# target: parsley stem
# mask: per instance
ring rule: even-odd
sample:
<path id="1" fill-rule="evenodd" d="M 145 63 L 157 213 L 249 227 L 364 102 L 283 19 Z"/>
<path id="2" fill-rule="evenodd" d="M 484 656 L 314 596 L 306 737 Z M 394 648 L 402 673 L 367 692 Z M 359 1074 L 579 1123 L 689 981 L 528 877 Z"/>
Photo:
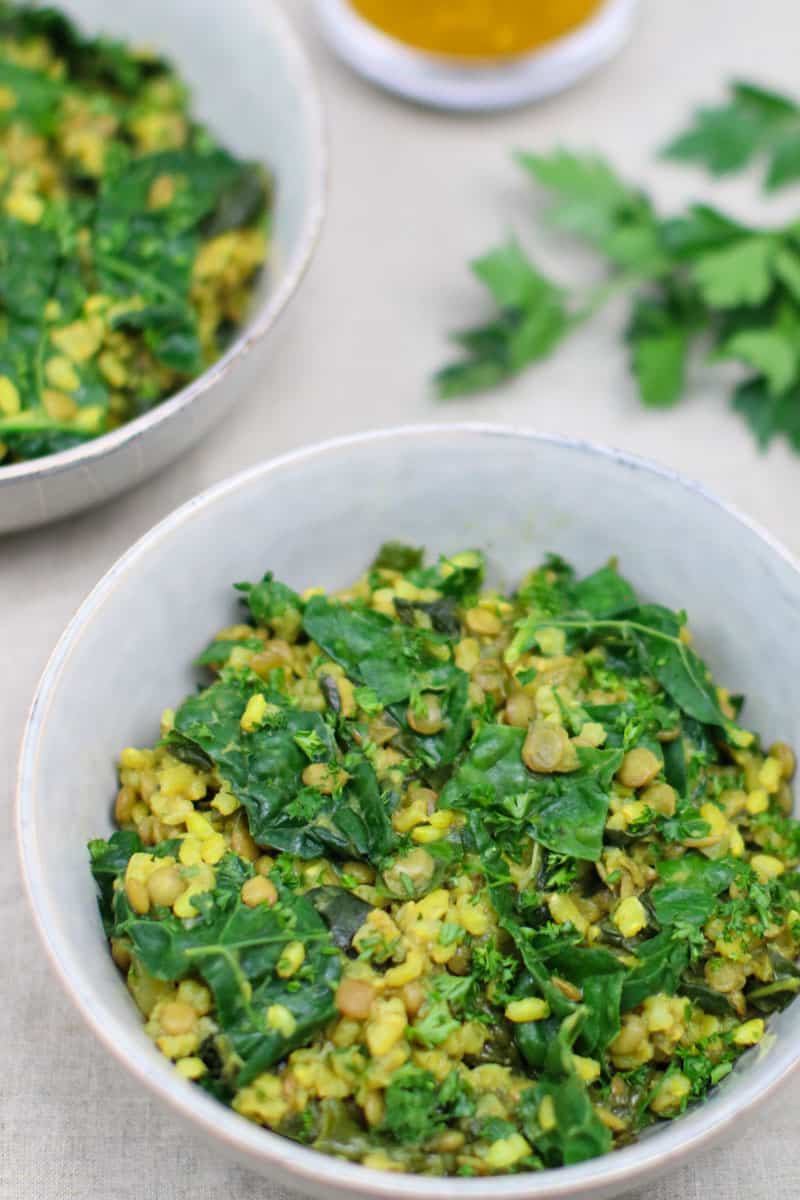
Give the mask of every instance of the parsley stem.
<path id="1" fill-rule="evenodd" d="M 221 954 L 228 957 L 232 951 L 256 947 L 262 947 L 266 945 L 287 943 L 292 940 L 291 931 L 287 931 L 278 936 L 270 937 L 261 937 L 240 941 L 228 946 L 220 944 L 213 944 L 189 948 L 185 952 L 188 957 L 203 957 L 215 954 Z M 327 934 L 308 934 L 304 939 L 304 944 L 326 940 Z"/>
<path id="2" fill-rule="evenodd" d="M 653 638 L 678 647 L 684 657 L 686 649 L 680 639 L 635 621 L 610 619 L 560 620 L 549 619 L 535 621 L 523 620 L 518 624 L 519 633 L 534 634 L 537 630 L 545 628 L 580 629 L 590 630 L 595 629 L 604 629 L 619 630 L 624 637 L 626 632 L 634 630 Z M 515 638 L 504 655 L 508 664 L 517 660 L 527 647 L 521 644 L 524 639 Z"/>
<path id="3" fill-rule="evenodd" d="M 626 291 L 630 288 L 641 285 L 644 280 L 641 273 L 631 273 L 625 272 L 613 276 L 588 291 L 583 299 L 583 303 L 573 315 L 573 320 L 577 322 L 589 319 L 607 303 L 617 295 Z"/>

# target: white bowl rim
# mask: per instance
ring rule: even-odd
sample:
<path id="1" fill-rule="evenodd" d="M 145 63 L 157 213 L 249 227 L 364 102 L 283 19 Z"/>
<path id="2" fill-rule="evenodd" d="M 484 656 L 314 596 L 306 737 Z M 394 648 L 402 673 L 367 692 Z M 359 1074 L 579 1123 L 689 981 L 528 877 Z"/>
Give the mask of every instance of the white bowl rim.
<path id="1" fill-rule="evenodd" d="M 23 479 L 41 479 L 59 475 L 92 462 L 137 441 L 162 422 L 171 422 L 199 396 L 223 379 L 237 360 L 247 354 L 274 325 L 295 292 L 307 270 L 320 237 L 326 209 L 329 173 L 328 135 L 321 95 L 307 54 L 287 15 L 275 5 L 270 5 L 271 34 L 279 44 L 290 65 L 292 75 L 296 81 L 310 139 L 309 188 L 303 225 L 295 246 L 277 283 L 218 360 L 178 391 L 140 416 L 126 422 L 117 429 L 72 448 L 0 468 L 0 488 Z M 246 1 L 247 6 L 260 20 L 266 7 Z"/>
<path id="2" fill-rule="evenodd" d="M 295 1178 L 297 1185 L 323 1188 L 331 1183 L 331 1164 L 336 1162 L 335 1188 L 350 1195 L 395 1200 L 527 1200 L 588 1200 L 593 1194 L 631 1187 L 675 1166 L 689 1154 L 707 1144 L 779 1086 L 800 1061 L 800 1039 L 775 1047 L 758 1085 L 745 1073 L 730 1093 L 718 1096 L 713 1114 L 705 1104 L 650 1136 L 622 1149 L 581 1164 L 522 1174 L 475 1179 L 391 1173 L 349 1162 L 313 1150 L 249 1122 L 204 1093 L 180 1080 L 166 1061 L 160 1071 L 129 1037 L 120 1021 L 105 1026 L 81 994 L 60 956 L 66 942 L 57 922 L 47 918 L 46 886 L 37 856 L 37 832 L 28 804 L 49 702 L 72 649 L 88 623 L 113 592 L 118 581 L 135 570 L 139 559 L 201 510 L 259 477 L 348 449 L 396 439 L 426 439 L 458 435 L 519 440 L 564 448 L 581 455 L 599 456 L 627 469 L 651 473 L 694 494 L 699 500 L 723 511 L 759 538 L 800 576 L 800 562 L 779 540 L 737 508 L 713 495 L 705 486 L 649 459 L 609 446 L 520 427 L 479 422 L 453 422 L 398 426 L 341 436 L 305 446 L 247 468 L 207 488 L 166 516 L 133 544 L 100 579 L 73 616 L 45 666 L 28 714 L 18 765 L 16 807 L 17 846 L 25 888 L 40 938 L 56 974 L 90 1028 L 119 1062 L 182 1117 L 226 1145 L 229 1154 L 244 1156 L 251 1163 L 271 1164 Z"/>
<path id="3" fill-rule="evenodd" d="M 405 41 L 370 21 L 346 0 L 315 0 L 316 13 L 323 34 L 333 51 L 353 70 L 373 84 L 413 102 L 454 112 L 490 112 L 520 106 L 541 100 L 574 85 L 615 56 L 632 34 L 640 0 L 606 0 L 581 23 L 539 46 L 513 56 L 474 56 L 428 50 Z"/>

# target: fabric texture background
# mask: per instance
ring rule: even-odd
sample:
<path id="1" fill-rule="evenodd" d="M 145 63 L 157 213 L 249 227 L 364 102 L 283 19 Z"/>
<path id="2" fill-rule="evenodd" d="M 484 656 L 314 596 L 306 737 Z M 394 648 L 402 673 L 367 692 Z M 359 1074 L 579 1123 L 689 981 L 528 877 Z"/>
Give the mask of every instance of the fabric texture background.
<path id="1" fill-rule="evenodd" d="M 84 1028 L 45 961 L 22 895 L 12 832 L 13 773 L 21 735 L 34 684 L 54 643 L 78 603 L 119 554 L 159 518 L 203 487 L 252 462 L 326 436 L 406 421 L 461 419 L 505 421 L 598 440 L 640 452 L 701 479 L 800 551 L 796 515 L 800 462 L 779 444 L 761 456 L 738 418 L 729 413 L 722 387 L 699 373 L 687 403 L 671 413 L 649 413 L 639 407 L 629 381 L 614 312 L 585 329 L 556 357 L 500 393 L 441 406 L 433 402 L 426 379 L 448 356 L 445 333 L 485 313 L 482 295 L 465 270 L 467 260 L 517 229 L 550 269 L 569 281 L 586 274 L 587 258 L 569 242 L 541 232 L 528 186 L 508 157 L 514 147 L 597 146 L 631 177 L 647 183 L 667 211 L 690 198 L 707 198 L 745 219 L 780 221 L 798 215 L 800 187 L 765 201 L 753 175 L 716 184 L 692 169 L 656 161 L 654 150 L 685 123 L 692 105 L 717 102 L 727 78 L 744 77 L 796 92 L 799 19 L 796 0 L 645 0 L 637 36 L 615 63 L 566 95 L 535 108 L 492 118 L 457 119 L 403 105 L 368 87 L 332 60 L 317 38 L 307 0 L 282 0 L 308 43 L 328 105 L 332 155 L 330 213 L 316 261 L 278 332 L 263 381 L 202 447 L 142 489 L 94 513 L 54 528 L 0 541 L 0 617 L 5 638 L 0 683 L 0 921 L 5 943 L 0 978 L 0 1198 L 11 1200 L 285 1200 L 281 1188 L 229 1164 L 133 1083 Z M 796 1119 L 800 1098 L 800 1073 L 727 1140 L 639 1194 L 635 1200 L 795 1200 L 800 1194 L 800 1155 Z"/>

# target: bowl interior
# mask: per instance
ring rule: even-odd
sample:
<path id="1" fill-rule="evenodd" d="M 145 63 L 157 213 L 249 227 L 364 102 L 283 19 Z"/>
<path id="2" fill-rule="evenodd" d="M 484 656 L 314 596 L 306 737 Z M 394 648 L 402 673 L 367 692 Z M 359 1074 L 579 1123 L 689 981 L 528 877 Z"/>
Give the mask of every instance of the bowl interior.
<path id="1" fill-rule="evenodd" d="M 89 598 L 57 648 L 35 703 L 22 760 L 20 824 L 24 864 L 35 909 L 51 953 L 87 1017 L 124 1058 L 247 1153 L 297 1164 L 326 1161 L 246 1124 L 178 1080 L 143 1034 L 137 1014 L 109 958 L 99 923 L 84 849 L 88 838 L 109 833 L 115 759 L 122 746 L 148 744 L 158 737 L 158 713 L 196 687 L 191 662 L 214 631 L 236 617 L 232 581 L 258 579 L 267 568 L 294 587 L 344 585 L 365 569 L 379 543 L 391 537 L 426 545 L 432 554 L 474 546 L 486 551 L 493 581 L 507 587 L 550 549 L 589 571 L 614 554 L 643 597 L 687 609 L 699 648 L 721 682 L 748 694 L 744 720 L 766 736 L 800 744 L 800 711 L 793 701 L 800 669 L 800 639 L 796 638 L 800 580 L 796 567 L 761 535 L 699 490 L 635 461 L 580 445 L 498 430 L 453 427 L 361 436 L 289 456 L 213 489 L 167 519 L 122 559 Z M 772 1024 L 777 1037 L 743 1063 L 710 1103 L 641 1144 L 593 1164 L 526 1180 L 527 1196 L 560 1195 L 573 1177 L 587 1195 L 623 1167 L 652 1163 L 682 1142 L 703 1135 L 781 1075 L 798 1054 L 800 1006 L 793 1006 Z M 366 1174 L 383 1180 L 387 1195 L 454 1195 L 462 1184 L 385 1177 L 337 1163 L 337 1182 L 353 1193 Z M 511 1179 L 463 1185 L 472 1195 L 519 1195 L 520 1185 Z"/>
<path id="2" fill-rule="evenodd" d="M 65 0 L 62 6 L 86 32 L 100 33 L 152 48 L 172 60 L 192 91 L 192 111 L 234 153 L 266 164 L 274 174 L 276 185 L 272 255 L 269 270 L 262 274 L 253 302 L 253 312 L 274 288 L 303 237 L 308 216 L 307 203 L 314 190 L 313 174 L 317 170 L 315 132 L 309 128 L 310 99 L 303 89 L 305 66 L 285 33 L 285 17 L 271 5 L 254 0 L 227 0 L 223 7 L 211 0 L 194 0 L 190 3 L 160 0 L 138 0 L 133 4 L 109 4 L 107 0 Z"/>

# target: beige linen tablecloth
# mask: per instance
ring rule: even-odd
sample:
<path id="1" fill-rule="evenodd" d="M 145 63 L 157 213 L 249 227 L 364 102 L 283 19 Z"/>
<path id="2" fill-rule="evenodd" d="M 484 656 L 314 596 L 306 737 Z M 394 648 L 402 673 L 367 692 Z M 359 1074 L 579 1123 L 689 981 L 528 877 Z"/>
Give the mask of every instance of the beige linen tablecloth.
<path id="1" fill-rule="evenodd" d="M 615 312 L 577 334 L 566 350 L 501 393 L 445 406 L 434 404 L 425 381 L 447 354 L 444 333 L 483 313 L 482 297 L 466 275 L 465 261 L 516 227 L 564 278 L 582 278 L 584 257 L 534 226 L 532 193 L 508 156 L 513 147 L 599 146 L 636 179 L 646 180 L 665 207 L 704 195 L 748 218 L 783 218 L 800 210 L 800 190 L 765 203 L 751 178 L 713 185 L 698 172 L 655 161 L 653 150 L 683 123 L 693 102 L 714 101 L 728 76 L 742 75 L 799 91 L 800 10 L 794 0 L 648 0 L 635 39 L 615 64 L 563 97 L 516 114 L 465 120 L 417 110 L 373 91 L 332 60 L 319 43 L 305 2 L 286 0 L 313 56 L 328 107 L 332 147 L 330 211 L 316 262 L 278 332 L 262 382 L 209 442 L 134 494 L 62 526 L 0 541 L 0 799 L 0 932 L 0 1196 L 6 1200 L 280 1200 L 281 1189 L 225 1163 L 212 1146 L 184 1131 L 150 1096 L 140 1092 L 84 1029 L 44 960 L 22 896 L 11 830 L 13 770 L 28 703 L 46 657 L 78 602 L 121 552 L 160 517 L 206 485 L 254 461 L 329 435 L 399 422 L 467 418 L 513 422 L 612 443 L 657 459 L 707 483 L 800 552 L 800 461 L 779 445 L 761 457 L 715 381 L 699 373 L 689 402 L 668 414 L 641 409 L 627 375 Z M 800 1150 L 796 1139 L 800 1075 L 728 1141 L 647 1190 L 647 1200 L 793 1200 L 800 1195 Z"/>

